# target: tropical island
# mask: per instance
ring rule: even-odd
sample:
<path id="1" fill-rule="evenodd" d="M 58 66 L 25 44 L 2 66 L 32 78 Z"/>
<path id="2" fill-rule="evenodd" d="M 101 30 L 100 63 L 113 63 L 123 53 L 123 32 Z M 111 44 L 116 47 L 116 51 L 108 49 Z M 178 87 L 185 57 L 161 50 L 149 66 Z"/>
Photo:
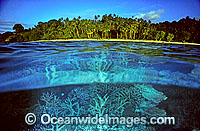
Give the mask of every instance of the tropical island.
<path id="1" fill-rule="evenodd" d="M 64 40 L 103 40 L 122 41 L 120 40 L 127 41 L 146 41 L 150 42 L 154 41 L 163 42 L 181 42 L 186 43 L 184 42 L 195 43 L 200 43 L 200 20 L 192 19 L 188 16 L 177 21 L 169 22 L 168 21 L 157 23 L 152 23 L 149 19 L 148 21 L 141 18 L 134 18 L 134 16 L 131 18 L 124 18 L 119 16 L 115 14 L 108 14 L 110 15 L 105 14 L 101 18 L 100 15 L 95 15 L 93 20 L 89 19 L 81 19 L 81 17 L 71 19 L 70 21 L 68 17 L 66 19 L 62 18 L 58 19 L 59 20 L 54 19 L 47 22 L 40 22 L 32 28 L 24 29 L 23 24 L 15 24 L 13 28 L 14 32 L 6 32 L 0 35 L 0 42 L 20 42 L 35 41 Z"/>

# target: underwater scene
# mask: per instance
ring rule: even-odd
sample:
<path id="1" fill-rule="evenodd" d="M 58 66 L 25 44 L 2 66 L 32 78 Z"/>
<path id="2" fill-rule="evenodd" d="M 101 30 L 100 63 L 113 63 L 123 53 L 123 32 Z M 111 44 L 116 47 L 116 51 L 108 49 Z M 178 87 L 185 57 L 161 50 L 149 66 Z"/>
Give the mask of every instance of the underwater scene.
<path id="1" fill-rule="evenodd" d="M 47 41 L 45 42 L 26 42 L 4 43 L 0 43 L 0 121 L 2 126 L 0 128 L 9 130 L 36 131 L 109 131 L 182 131 L 196 131 L 200 130 L 199 117 L 200 119 L 200 45 L 190 45 L 167 43 L 139 42 L 133 42 L 123 41 L 119 42 L 113 41 Z M 71 123 L 66 119 L 70 119 L 77 116 L 79 120 L 85 118 L 94 123 L 76 123 L 76 119 Z M 113 122 L 106 122 L 107 117 L 112 117 Z M 164 119 L 168 117 L 173 118 L 171 122 Z M 101 122 L 97 117 L 103 119 Z M 96 120 L 90 119 L 90 117 L 95 118 Z M 155 118 L 153 122 L 151 118 Z"/>

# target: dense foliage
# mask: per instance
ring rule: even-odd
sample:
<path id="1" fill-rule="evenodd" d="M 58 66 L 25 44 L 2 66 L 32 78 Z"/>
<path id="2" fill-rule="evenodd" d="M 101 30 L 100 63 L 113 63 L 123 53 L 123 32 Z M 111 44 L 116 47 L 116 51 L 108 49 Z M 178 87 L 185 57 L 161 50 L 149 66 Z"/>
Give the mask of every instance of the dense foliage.
<path id="1" fill-rule="evenodd" d="M 141 17 L 140 19 L 134 18 L 123 18 L 113 14 L 108 15 L 104 14 L 100 20 L 100 15 L 94 16 L 94 20 L 86 19 L 81 19 L 81 17 L 75 18 L 72 20 L 60 18 L 59 20 L 51 20 L 47 22 L 39 22 L 34 28 L 30 29 L 26 29 L 20 24 L 16 24 L 13 28 L 14 32 L 7 32 L 3 34 L 0 34 L 0 42 L 8 42 L 41 40 L 62 39 L 72 39 L 70 38 L 77 39 L 82 38 L 93 39 L 109 39 L 113 38 L 118 39 L 124 39 L 155 40 L 170 41 L 189 42 L 193 42 L 200 43 L 200 20 L 190 19 L 192 18 L 187 17 L 180 20 L 178 22 L 174 21 L 171 23 L 167 21 L 160 23 L 155 24 L 150 21 L 143 20 Z"/>

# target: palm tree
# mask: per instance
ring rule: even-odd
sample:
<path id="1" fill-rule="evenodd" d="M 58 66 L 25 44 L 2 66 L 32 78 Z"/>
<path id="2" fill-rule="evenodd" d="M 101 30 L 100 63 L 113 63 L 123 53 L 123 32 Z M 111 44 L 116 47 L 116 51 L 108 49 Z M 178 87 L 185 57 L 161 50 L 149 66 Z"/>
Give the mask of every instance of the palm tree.
<path id="1" fill-rule="evenodd" d="M 120 26 L 120 21 L 118 16 L 115 16 L 114 21 L 114 27 L 117 34 L 117 40 L 119 38 L 119 34 Z M 115 15 L 115 14 L 114 13 L 114 15 Z"/>
<path id="2" fill-rule="evenodd" d="M 138 22 L 136 20 L 133 25 L 134 27 L 134 33 L 133 31 L 134 34 L 133 39 L 136 39 L 136 33 L 138 33 Z"/>
<path id="3" fill-rule="evenodd" d="M 74 35 L 74 39 L 75 37 L 79 38 L 79 30 L 78 29 L 79 19 L 74 18 L 71 22 L 71 23 L 72 28 L 73 26 L 72 31 Z"/>

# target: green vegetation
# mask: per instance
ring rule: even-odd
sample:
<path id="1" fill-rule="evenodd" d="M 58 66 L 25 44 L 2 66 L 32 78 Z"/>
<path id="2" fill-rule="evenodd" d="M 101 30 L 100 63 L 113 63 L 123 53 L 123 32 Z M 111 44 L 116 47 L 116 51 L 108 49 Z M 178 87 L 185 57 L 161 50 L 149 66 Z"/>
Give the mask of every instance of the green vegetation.
<path id="1" fill-rule="evenodd" d="M 30 29 L 26 29 L 20 24 L 15 24 L 13 28 L 15 31 L 14 33 L 10 32 L 7 32 L 3 34 L 0 34 L 0 42 L 13 42 L 28 41 L 41 40 L 64 39 L 109 39 L 113 38 L 118 39 L 149 40 L 176 41 L 189 42 L 193 42 L 200 43 L 200 33 L 198 29 L 200 29 L 200 20 L 190 19 L 192 18 L 187 17 L 180 20 L 178 22 L 174 21 L 170 23 L 166 21 L 162 23 L 151 23 L 151 21 L 147 21 L 142 19 L 132 18 L 123 18 L 113 14 L 108 15 L 104 14 L 101 20 L 99 15 L 95 15 L 94 20 L 86 19 L 81 19 L 81 17 L 75 18 L 71 20 L 68 18 L 65 19 L 61 18 L 58 20 L 51 20 L 47 22 L 39 22 L 34 28 Z"/>
<path id="2" fill-rule="evenodd" d="M 167 37 L 167 41 L 169 41 L 169 42 L 173 40 L 174 36 L 173 34 L 169 33 Z"/>
<path id="3" fill-rule="evenodd" d="M 22 31 L 24 31 L 24 27 L 20 24 L 15 24 L 13 28 L 14 31 L 15 29 L 16 33 L 24 32 Z"/>

